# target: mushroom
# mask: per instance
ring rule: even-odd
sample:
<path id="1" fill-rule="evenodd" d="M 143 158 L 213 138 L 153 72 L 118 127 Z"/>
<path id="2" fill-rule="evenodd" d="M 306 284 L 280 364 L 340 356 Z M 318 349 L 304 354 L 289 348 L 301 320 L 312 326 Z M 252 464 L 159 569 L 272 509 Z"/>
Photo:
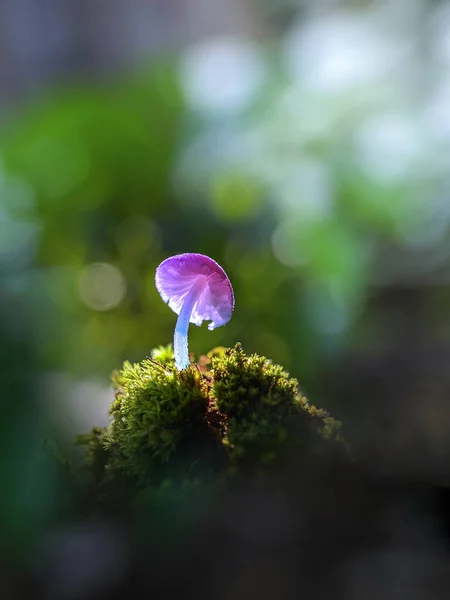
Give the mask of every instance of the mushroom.
<path id="1" fill-rule="evenodd" d="M 208 329 L 212 330 L 226 323 L 230 320 L 234 307 L 234 296 L 231 284 L 224 270 L 212 259 L 205 255 L 194 253 L 184 253 L 167 258 L 157 267 L 155 281 L 156 287 L 162 298 L 178 316 L 174 336 L 174 352 L 176 369 L 181 370 L 189 366 L 188 341 L 188 330 L 190 321 L 199 327 L 204 320 L 209 320 Z"/>

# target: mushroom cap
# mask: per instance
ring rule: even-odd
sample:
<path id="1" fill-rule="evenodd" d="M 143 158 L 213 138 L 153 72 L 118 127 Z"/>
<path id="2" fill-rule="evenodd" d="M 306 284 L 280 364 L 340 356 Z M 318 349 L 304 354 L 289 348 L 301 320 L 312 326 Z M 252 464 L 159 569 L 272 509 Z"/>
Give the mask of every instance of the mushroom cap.
<path id="1" fill-rule="evenodd" d="M 219 264 L 207 256 L 195 253 L 184 253 L 167 258 L 157 267 L 155 281 L 156 287 L 162 298 L 176 314 L 180 312 L 186 297 L 200 276 L 205 277 L 205 285 L 194 305 L 190 318 L 190 322 L 200 326 L 204 320 L 209 320 L 208 329 L 212 330 L 217 327 L 223 325 L 230 320 L 234 307 L 234 293 L 230 282 L 225 272 Z"/>

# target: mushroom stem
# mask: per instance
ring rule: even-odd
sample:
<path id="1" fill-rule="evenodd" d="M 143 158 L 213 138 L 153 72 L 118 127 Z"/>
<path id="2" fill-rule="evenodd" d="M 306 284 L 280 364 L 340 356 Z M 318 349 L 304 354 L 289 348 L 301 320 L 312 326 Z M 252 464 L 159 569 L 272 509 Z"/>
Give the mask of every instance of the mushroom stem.
<path id="1" fill-rule="evenodd" d="M 174 335 L 174 348 L 175 364 L 177 369 L 181 370 L 186 368 L 190 365 L 188 347 L 188 331 L 190 319 L 193 309 L 206 283 L 206 277 L 199 276 L 185 298 L 177 320 Z"/>

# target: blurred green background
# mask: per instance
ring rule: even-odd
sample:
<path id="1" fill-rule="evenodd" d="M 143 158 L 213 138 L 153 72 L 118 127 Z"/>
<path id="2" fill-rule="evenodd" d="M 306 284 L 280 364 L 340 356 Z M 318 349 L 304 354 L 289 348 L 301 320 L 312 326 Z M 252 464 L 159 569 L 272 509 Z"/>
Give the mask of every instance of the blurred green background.
<path id="1" fill-rule="evenodd" d="M 153 347 L 171 342 L 176 316 L 160 299 L 154 285 L 155 268 L 164 258 L 179 252 L 201 252 L 217 260 L 227 272 L 235 289 L 236 306 L 232 321 L 218 330 L 190 327 L 190 348 L 197 356 L 215 346 L 242 342 L 245 350 L 267 355 L 297 377 L 313 401 L 348 421 L 349 433 L 367 432 L 362 423 L 376 421 L 407 454 L 421 439 L 432 462 L 448 450 L 448 438 L 436 438 L 443 412 L 427 421 L 419 410 L 406 423 L 401 402 L 392 414 L 360 394 L 333 393 L 341 386 L 340 374 L 360 372 L 360 364 L 345 357 L 385 357 L 386 382 L 391 381 L 391 349 L 426 348 L 449 342 L 450 206 L 450 10 L 447 2 L 388 0 L 378 2 L 269 0 L 205 4 L 195 0 L 115 2 L 107 11 L 97 3 L 6 1 L 0 6 L 0 19 L 8 35 L 2 36 L 0 172 L 0 241 L 3 408 L 0 432 L 1 527 L 8 543 L 27 544 L 60 515 L 64 490 L 40 448 L 44 434 L 62 439 L 105 422 L 110 399 L 109 373 L 125 359 L 140 361 Z M 417 359 L 417 372 L 407 363 L 406 376 L 414 377 L 428 360 L 439 370 L 441 352 L 434 359 Z M 424 392 L 413 385 L 407 410 L 423 405 Z M 448 397 L 448 384 L 434 374 L 435 393 Z"/>

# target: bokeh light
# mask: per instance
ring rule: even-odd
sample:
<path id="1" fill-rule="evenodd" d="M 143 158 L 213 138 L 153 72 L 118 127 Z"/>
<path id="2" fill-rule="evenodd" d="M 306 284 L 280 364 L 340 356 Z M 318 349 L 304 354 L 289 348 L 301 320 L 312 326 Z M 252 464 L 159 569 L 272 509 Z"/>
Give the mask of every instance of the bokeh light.
<path id="1" fill-rule="evenodd" d="M 194 110 L 201 111 L 203 116 L 210 113 L 214 114 L 231 113 L 239 111 L 246 107 L 255 96 L 264 81 L 265 69 L 265 64 L 256 47 L 247 41 L 230 38 L 221 38 L 202 43 L 188 49 L 185 53 L 181 63 L 181 80 L 188 101 Z"/>
<path id="2" fill-rule="evenodd" d="M 94 263 L 86 267 L 80 276 L 79 283 L 79 291 L 81 298 L 86 305 L 90 308 L 97 311 L 107 311 L 119 305 L 123 299 L 126 293 L 126 282 L 120 270 L 110 264 L 104 263 Z"/>

